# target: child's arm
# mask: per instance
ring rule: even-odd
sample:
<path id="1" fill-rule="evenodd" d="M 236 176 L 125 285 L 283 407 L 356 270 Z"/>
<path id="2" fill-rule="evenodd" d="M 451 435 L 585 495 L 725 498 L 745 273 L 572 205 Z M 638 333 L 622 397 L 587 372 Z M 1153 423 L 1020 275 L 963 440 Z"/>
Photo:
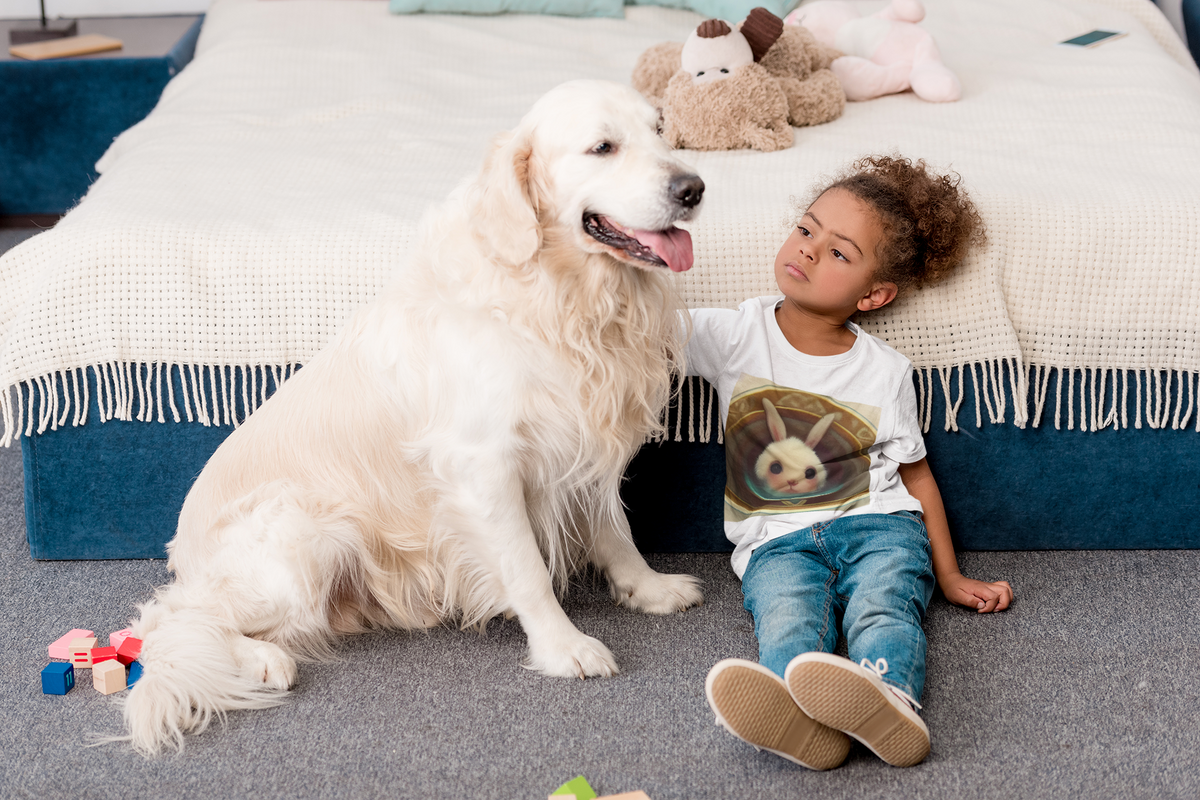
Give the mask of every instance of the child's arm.
<path id="1" fill-rule="evenodd" d="M 964 577 L 959 570 L 941 496 L 926 459 L 912 463 L 899 465 L 899 474 L 908 492 L 922 503 L 924 520 L 931 545 L 934 572 L 939 585 L 947 599 L 956 604 L 976 609 L 981 613 L 1004 610 L 1010 605 L 1013 595 L 1011 587 L 1006 580 L 988 583 Z"/>

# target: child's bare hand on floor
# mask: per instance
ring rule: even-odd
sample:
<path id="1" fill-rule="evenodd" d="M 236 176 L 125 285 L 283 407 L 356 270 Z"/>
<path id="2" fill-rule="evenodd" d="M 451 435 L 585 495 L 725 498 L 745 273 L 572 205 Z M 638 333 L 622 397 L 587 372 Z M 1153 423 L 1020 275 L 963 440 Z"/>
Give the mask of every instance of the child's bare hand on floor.
<path id="1" fill-rule="evenodd" d="M 980 613 L 987 613 L 995 611 L 1002 611 L 1008 608 L 1013 598 L 1013 591 L 1008 581 L 985 582 L 960 576 L 942 582 L 943 593 L 950 602 L 962 606 L 975 609 Z"/>

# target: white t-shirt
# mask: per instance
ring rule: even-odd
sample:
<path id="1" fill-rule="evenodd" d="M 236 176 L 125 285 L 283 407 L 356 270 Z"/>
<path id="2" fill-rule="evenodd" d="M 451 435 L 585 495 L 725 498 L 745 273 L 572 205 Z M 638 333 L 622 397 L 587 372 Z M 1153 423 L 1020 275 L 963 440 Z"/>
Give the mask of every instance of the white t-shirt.
<path id="1" fill-rule="evenodd" d="M 687 346 L 687 374 L 701 376 L 717 388 L 725 434 L 727 473 L 724 508 L 725 534 L 735 545 L 731 566 L 741 578 L 754 548 L 779 536 L 843 515 L 921 510 L 920 502 L 908 493 L 898 475 L 898 464 L 919 461 L 926 453 L 918 418 L 911 362 L 891 347 L 847 321 L 846 327 L 857 336 L 852 348 L 843 354 L 819 357 L 799 352 L 787 341 L 774 315 L 782 297 L 765 297 L 745 301 L 738 310 L 698 309 L 691 312 L 694 330 Z"/>

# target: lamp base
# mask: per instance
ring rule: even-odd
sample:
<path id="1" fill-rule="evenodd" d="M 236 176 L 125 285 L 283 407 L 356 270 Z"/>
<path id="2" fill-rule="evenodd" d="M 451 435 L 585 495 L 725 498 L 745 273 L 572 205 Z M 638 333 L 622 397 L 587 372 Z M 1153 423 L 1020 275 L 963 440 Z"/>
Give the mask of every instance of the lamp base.
<path id="1" fill-rule="evenodd" d="M 57 20 L 47 22 L 44 26 L 40 25 L 33 27 L 13 28 L 9 30 L 10 45 L 16 45 L 32 43 L 68 37 L 77 35 L 78 26 L 76 20 Z"/>

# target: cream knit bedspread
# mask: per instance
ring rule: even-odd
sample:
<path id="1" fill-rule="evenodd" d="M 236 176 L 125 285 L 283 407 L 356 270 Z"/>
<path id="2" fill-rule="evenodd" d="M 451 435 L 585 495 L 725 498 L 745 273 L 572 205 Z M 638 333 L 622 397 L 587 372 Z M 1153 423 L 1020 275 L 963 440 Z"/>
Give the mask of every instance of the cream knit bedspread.
<path id="1" fill-rule="evenodd" d="M 102 379 L 101 418 L 228 420 L 231 404 L 224 381 L 236 373 L 261 388 L 262 367 L 304 363 L 403 266 L 419 215 L 478 165 L 493 133 L 511 127 L 538 95 L 562 80 L 587 76 L 627 82 L 636 57 L 652 43 L 683 39 L 701 18 L 686 11 L 629 6 L 626 20 L 511 17 L 389 16 L 383 2 L 216 0 L 206 20 L 195 60 L 169 85 L 151 116 L 119 137 L 98 165 L 102 174 L 85 199 L 52 230 L 28 240 L 0 261 L 0 403 L 6 444 L 15 435 L 86 422 L 86 373 Z M 927 26 L 965 87 L 961 102 L 934 106 L 908 94 L 849 104 L 840 120 L 797 131 L 795 146 L 784 152 L 685 153 L 708 184 L 704 211 L 693 229 L 697 266 L 679 280 L 689 304 L 735 307 L 744 297 L 773 292 L 771 263 L 787 229 L 790 200 L 863 153 L 896 152 L 960 172 L 989 225 L 990 242 L 948 282 L 898 303 L 864 323 L 911 358 L 922 372 L 925 400 L 957 370 L 993 422 L 1076 424 L 1072 396 L 1084 403 L 1078 426 L 1190 424 L 1200 353 L 1200 80 L 1189 55 L 1158 11 L 1144 0 L 928 0 Z M 1095 28 L 1117 28 L 1130 36 L 1094 49 L 1072 49 L 1054 42 Z M 1055 368 L 1074 379 L 1074 367 L 1089 371 L 1068 397 L 1046 397 L 1045 380 Z M 164 397 L 162 376 L 189 374 L 191 395 Z M 1101 384 L 1119 380 L 1126 402 L 1103 404 Z M 968 423 L 950 412 L 936 424 Z M 156 365 L 141 381 L 137 365 Z"/>

